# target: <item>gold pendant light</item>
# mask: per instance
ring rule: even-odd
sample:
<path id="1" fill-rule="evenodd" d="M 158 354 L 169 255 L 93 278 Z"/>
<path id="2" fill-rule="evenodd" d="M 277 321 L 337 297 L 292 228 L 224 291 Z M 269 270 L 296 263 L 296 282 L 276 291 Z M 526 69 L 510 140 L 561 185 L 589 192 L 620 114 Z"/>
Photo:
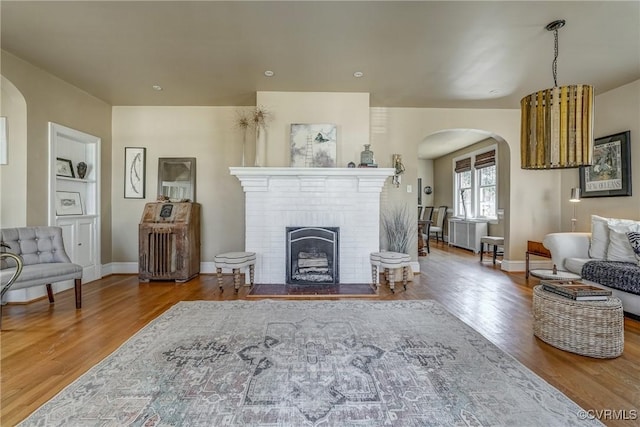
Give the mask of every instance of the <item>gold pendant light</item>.
<path id="1" fill-rule="evenodd" d="M 565 25 L 565 20 L 558 20 L 546 25 L 546 30 L 554 32 L 555 43 L 553 68 L 554 87 L 536 92 L 521 99 L 521 169 L 540 169 L 573 168 L 591 164 L 593 151 L 593 127 L 594 93 L 592 86 L 581 84 L 557 87 L 558 30 Z"/>

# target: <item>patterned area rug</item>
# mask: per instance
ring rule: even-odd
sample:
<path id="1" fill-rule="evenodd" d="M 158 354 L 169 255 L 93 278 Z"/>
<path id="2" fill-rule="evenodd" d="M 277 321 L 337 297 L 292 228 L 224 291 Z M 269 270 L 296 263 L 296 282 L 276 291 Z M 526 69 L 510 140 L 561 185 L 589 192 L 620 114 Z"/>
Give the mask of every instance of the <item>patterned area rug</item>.
<path id="1" fill-rule="evenodd" d="M 36 411 L 20 425 L 26 426 L 428 426 L 567 426 L 602 425 L 598 422 L 579 419 L 580 407 L 433 301 L 263 301 L 185 302 L 178 303 L 131 338 L 116 351 Z"/>

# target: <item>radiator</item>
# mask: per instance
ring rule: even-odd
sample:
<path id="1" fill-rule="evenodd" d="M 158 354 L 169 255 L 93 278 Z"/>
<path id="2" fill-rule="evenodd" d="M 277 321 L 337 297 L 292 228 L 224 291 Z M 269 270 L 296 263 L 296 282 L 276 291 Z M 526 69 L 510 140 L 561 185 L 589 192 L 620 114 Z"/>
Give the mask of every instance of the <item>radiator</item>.
<path id="1" fill-rule="evenodd" d="M 148 272 L 156 278 L 165 278 L 170 279 L 180 267 L 176 266 L 176 260 L 177 256 L 175 242 L 175 234 L 169 230 L 156 230 L 150 232 L 145 239 L 148 243 L 147 247 L 142 252 L 142 262 Z"/>

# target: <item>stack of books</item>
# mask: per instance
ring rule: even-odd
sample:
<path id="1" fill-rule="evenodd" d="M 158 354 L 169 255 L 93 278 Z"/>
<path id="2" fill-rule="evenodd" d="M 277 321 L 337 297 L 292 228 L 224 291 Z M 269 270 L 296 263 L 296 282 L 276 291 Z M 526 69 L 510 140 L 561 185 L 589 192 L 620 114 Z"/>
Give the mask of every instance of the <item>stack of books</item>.
<path id="1" fill-rule="evenodd" d="M 612 295 L 611 291 L 578 281 L 543 281 L 540 282 L 544 290 L 568 298 L 578 301 L 597 301 L 606 300 Z"/>

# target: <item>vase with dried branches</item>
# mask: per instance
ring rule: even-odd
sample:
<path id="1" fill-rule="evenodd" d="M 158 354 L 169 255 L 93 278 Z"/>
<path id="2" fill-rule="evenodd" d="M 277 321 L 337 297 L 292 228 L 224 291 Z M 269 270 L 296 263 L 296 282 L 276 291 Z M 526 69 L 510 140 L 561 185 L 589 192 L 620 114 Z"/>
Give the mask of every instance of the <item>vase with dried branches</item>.
<path id="1" fill-rule="evenodd" d="M 248 113 L 244 112 L 240 112 L 236 124 L 243 131 L 243 148 L 242 165 L 245 166 L 245 152 L 247 135 L 247 131 L 250 129 L 254 130 L 256 139 L 255 166 L 265 166 L 266 154 L 266 146 L 267 140 L 266 136 L 267 124 L 271 117 L 270 112 L 260 105 L 254 109 L 254 111 Z"/>
<path id="2" fill-rule="evenodd" d="M 242 157 L 241 166 L 245 167 L 245 159 L 246 145 L 247 131 L 250 126 L 250 121 L 248 116 L 244 112 L 240 112 L 238 116 L 237 122 L 237 127 L 241 129 L 243 134 L 242 147 Z"/>
<path id="3" fill-rule="evenodd" d="M 261 106 L 256 108 L 253 114 L 253 124 L 256 134 L 256 147 L 255 166 L 266 166 L 267 142 L 267 123 L 270 118 L 270 113 L 263 107 Z"/>

